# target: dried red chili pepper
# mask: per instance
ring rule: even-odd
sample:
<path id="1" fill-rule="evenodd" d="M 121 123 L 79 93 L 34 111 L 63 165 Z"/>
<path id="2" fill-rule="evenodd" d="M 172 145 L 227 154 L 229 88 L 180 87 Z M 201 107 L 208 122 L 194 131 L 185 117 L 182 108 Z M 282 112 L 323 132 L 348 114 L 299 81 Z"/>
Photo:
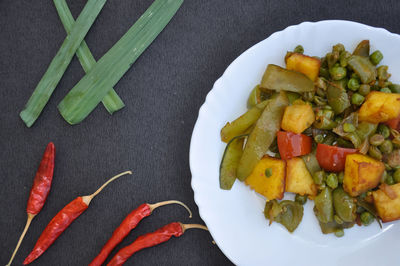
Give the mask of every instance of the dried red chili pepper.
<path id="1" fill-rule="evenodd" d="M 104 189 L 108 184 L 121 176 L 128 174 L 132 174 L 132 171 L 126 171 L 111 178 L 92 194 L 87 196 L 78 197 L 71 202 L 67 205 L 60 211 L 57 214 L 50 222 L 46 227 L 39 238 L 30 254 L 26 258 L 23 263 L 25 265 L 30 263 L 36 259 L 46 251 L 49 247 L 66 229 L 69 225 L 87 209 L 92 199 Z"/>
<path id="2" fill-rule="evenodd" d="M 104 246 L 100 252 L 93 260 L 88 266 L 98 266 L 102 265 L 108 256 L 115 247 L 128 235 L 131 230 L 133 230 L 142 219 L 152 214 L 152 213 L 156 208 L 170 204 L 178 204 L 186 208 L 189 213 L 189 217 L 191 218 L 192 214 L 189 208 L 183 203 L 179 201 L 174 200 L 170 200 L 152 204 L 148 204 L 146 203 L 141 205 L 136 209 L 127 215 L 120 225 L 113 233 L 111 237 Z"/>
<path id="3" fill-rule="evenodd" d="M 33 219 L 41 210 L 45 202 L 50 191 L 52 181 L 53 177 L 54 168 L 55 152 L 55 148 L 54 143 L 50 142 L 47 146 L 44 153 L 38 169 L 35 176 L 33 184 L 31 189 L 30 194 L 27 205 L 27 221 L 24 229 L 20 237 L 16 247 L 9 262 L 7 266 L 11 264 Z"/>
<path id="4" fill-rule="evenodd" d="M 122 265 L 135 253 L 145 248 L 152 247 L 167 241 L 173 236 L 178 237 L 182 235 L 187 229 L 198 228 L 198 229 L 209 230 L 204 225 L 194 224 L 184 224 L 177 222 L 173 222 L 151 233 L 146 234 L 138 237 L 132 244 L 121 249 L 111 260 L 106 266 L 111 266 Z"/>

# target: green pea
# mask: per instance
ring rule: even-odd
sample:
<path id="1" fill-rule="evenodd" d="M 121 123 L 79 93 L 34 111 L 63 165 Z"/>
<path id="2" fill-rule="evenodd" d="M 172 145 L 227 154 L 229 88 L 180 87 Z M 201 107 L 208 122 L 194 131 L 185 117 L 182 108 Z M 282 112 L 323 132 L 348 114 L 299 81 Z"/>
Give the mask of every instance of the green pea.
<path id="1" fill-rule="evenodd" d="M 369 147 L 368 154 L 368 155 L 375 159 L 380 160 L 382 159 L 382 154 L 379 149 L 375 146 L 370 145 L 372 146 Z"/>
<path id="2" fill-rule="evenodd" d="M 375 65 L 379 64 L 379 63 L 383 58 L 383 57 L 382 53 L 378 50 L 374 51 L 370 56 L 370 61 Z"/>
<path id="3" fill-rule="evenodd" d="M 356 91 L 360 88 L 360 84 L 358 80 L 354 78 L 352 78 L 348 80 L 347 86 L 348 88 L 353 91 Z"/>
<path id="4" fill-rule="evenodd" d="M 314 141 L 317 143 L 322 143 L 324 139 L 323 135 L 319 134 L 314 137 Z"/>
<path id="5" fill-rule="evenodd" d="M 306 195 L 302 195 L 296 194 L 295 198 L 296 199 L 294 200 L 302 205 L 304 205 L 307 201 L 307 197 Z"/>
<path id="6" fill-rule="evenodd" d="M 334 118 L 334 112 L 332 110 L 326 109 L 324 107 L 323 113 L 322 111 L 322 116 L 323 116 L 328 119 L 330 119 L 330 120 Z"/>
<path id="7" fill-rule="evenodd" d="M 294 50 L 295 53 L 298 53 L 303 54 L 304 53 L 304 49 L 302 45 L 297 45 Z"/>
<path id="8" fill-rule="evenodd" d="M 268 178 L 272 176 L 272 169 L 271 168 L 267 168 L 265 171 L 265 176 Z"/>
<path id="9" fill-rule="evenodd" d="M 350 78 L 357 79 L 359 82 L 360 80 L 360 78 L 358 74 L 354 72 L 353 72 L 350 77 Z"/>
<path id="10" fill-rule="evenodd" d="M 392 84 L 388 85 L 388 86 L 392 93 L 400 93 L 400 85 L 398 84 Z"/>
<path id="11" fill-rule="evenodd" d="M 384 65 L 383 65 L 379 67 L 378 66 L 377 71 L 378 79 L 381 81 L 386 81 L 390 76 L 391 75 L 387 72 L 388 70 L 388 66 Z"/>
<path id="12" fill-rule="evenodd" d="M 369 225 L 373 222 L 374 218 L 374 216 L 370 213 L 366 211 L 367 212 L 363 212 L 360 216 L 361 221 L 364 226 L 368 226 Z"/>
<path id="13" fill-rule="evenodd" d="M 396 183 L 400 183 L 400 169 L 398 169 L 394 172 L 393 177 L 393 178 Z"/>
<path id="14" fill-rule="evenodd" d="M 347 73 L 347 72 L 346 68 L 338 66 L 335 66 L 331 68 L 330 67 L 329 72 L 333 80 L 340 80 L 346 77 Z"/>
<path id="15" fill-rule="evenodd" d="M 335 214 L 334 217 L 334 221 L 338 224 L 343 224 L 343 221 L 339 216 Z"/>
<path id="16" fill-rule="evenodd" d="M 314 183 L 318 185 L 322 185 L 324 182 L 326 175 L 324 171 L 322 170 L 320 171 L 318 171 L 314 173 L 313 177 Z"/>
<path id="17" fill-rule="evenodd" d="M 388 138 L 390 135 L 390 131 L 389 127 L 383 124 L 380 124 L 378 127 L 378 133 L 382 135 L 384 138 Z"/>
<path id="18" fill-rule="evenodd" d="M 322 77 L 327 78 L 325 79 L 330 79 L 330 74 L 328 68 L 324 67 L 320 67 L 319 75 Z"/>
<path id="19" fill-rule="evenodd" d="M 343 171 L 339 173 L 338 176 L 338 181 L 340 184 L 343 183 L 344 177 L 344 172 Z"/>
<path id="20" fill-rule="evenodd" d="M 358 93 L 362 95 L 363 96 L 365 96 L 369 94 L 370 92 L 370 86 L 366 84 L 362 84 L 358 90 Z"/>
<path id="21" fill-rule="evenodd" d="M 332 47 L 332 51 L 335 52 L 339 53 L 339 54 L 345 51 L 345 48 L 343 44 L 339 43 L 337 44 Z"/>
<path id="22" fill-rule="evenodd" d="M 335 236 L 338 237 L 343 237 L 344 236 L 344 232 L 343 229 L 337 229 L 334 233 Z"/>
<path id="23" fill-rule="evenodd" d="M 382 153 L 386 154 L 390 154 L 393 150 L 393 145 L 391 141 L 389 140 L 385 140 L 380 146 L 379 144 L 379 149 Z"/>
<path id="24" fill-rule="evenodd" d="M 334 173 L 332 173 L 328 175 L 326 179 L 326 183 L 330 188 L 335 189 L 338 185 L 338 179 L 336 174 Z"/>
<path id="25" fill-rule="evenodd" d="M 352 96 L 351 100 L 352 104 L 357 105 L 361 105 L 364 101 L 365 97 L 358 93 L 354 93 Z"/>
<path id="26" fill-rule="evenodd" d="M 392 185 L 396 183 L 395 182 L 393 176 L 388 174 L 386 177 L 384 182 L 388 185 Z"/>
<path id="27" fill-rule="evenodd" d="M 385 87 L 379 90 L 382 92 L 387 93 L 391 93 L 392 91 L 387 87 Z"/>
<path id="28" fill-rule="evenodd" d="M 355 131 L 356 129 L 356 128 L 353 124 L 349 123 L 345 123 L 344 122 L 343 127 L 344 132 L 350 133 Z"/>
<path id="29" fill-rule="evenodd" d="M 385 140 L 385 139 L 382 135 L 378 134 L 374 134 L 374 135 L 370 137 L 369 141 L 371 145 L 378 146 L 382 144 Z"/>

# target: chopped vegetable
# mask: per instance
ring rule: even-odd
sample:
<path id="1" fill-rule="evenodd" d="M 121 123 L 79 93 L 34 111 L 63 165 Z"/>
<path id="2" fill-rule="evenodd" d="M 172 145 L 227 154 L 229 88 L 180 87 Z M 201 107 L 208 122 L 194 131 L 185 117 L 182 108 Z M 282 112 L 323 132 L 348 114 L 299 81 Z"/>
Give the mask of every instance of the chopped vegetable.
<path id="1" fill-rule="evenodd" d="M 263 157 L 274 140 L 276 136 L 276 134 L 280 127 L 284 109 L 288 104 L 288 100 L 285 93 L 281 92 L 277 97 L 272 99 L 265 108 L 250 135 L 245 146 L 242 157 L 241 157 L 237 171 L 237 176 L 239 180 L 243 181 L 249 176 L 258 162 Z"/>
<path id="2" fill-rule="evenodd" d="M 229 142 L 234 137 L 245 133 L 246 130 L 256 123 L 259 118 L 267 105 L 268 105 L 269 101 L 264 101 L 249 110 L 241 116 L 230 123 L 228 122 L 221 130 L 221 140 L 225 142 Z"/>
<path id="3" fill-rule="evenodd" d="M 367 84 L 368 84 L 376 79 L 377 75 L 377 71 L 373 64 L 372 64 L 368 58 L 360 56 L 354 55 L 353 54 L 348 61 L 348 63 L 351 69 L 359 76 L 362 83 Z"/>
<path id="4" fill-rule="evenodd" d="M 340 218 L 342 221 L 347 222 L 354 222 L 356 218 L 356 205 L 354 199 L 344 191 L 342 187 L 339 187 L 334 190 L 333 191 L 332 195 L 335 212 Z"/>
<path id="5" fill-rule="evenodd" d="M 232 139 L 227 145 L 224 152 L 223 158 L 221 162 L 220 169 L 220 189 L 230 190 L 232 187 L 236 179 L 236 173 L 238 164 L 241 157 L 243 153 L 243 149 L 244 139 L 249 135 L 248 134 L 244 135 L 240 135 Z"/>
<path id="6" fill-rule="evenodd" d="M 277 134 L 277 140 L 279 151 L 280 157 L 284 160 L 299 156 L 305 155 L 311 152 L 311 147 L 312 141 L 311 137 L 301 134 L 297 134 L 290 132 L 279 131 Z"/>
<path id="7" fill-rule="evenodd" d="M 364 57 L 368 57 L 370 52 L 370 45 L 369 40 L 362 40 L 357 46 L 353 52 L 353 55 L 363 56 Z"/>
<path id="8" fill-rule="evenodd" d="M 307 76 L 310 80 L 315 81 L 318 76 L 321 63 L 319 59 L 301 54 L 299 53 L 292 53 L 286 60 L 286 69 L 296 71 L 302 73 Z"/>
<path id="9" fill-rule="evenodd" d="M 285 69 L 276 65 L 269 64 L 263 76 L 261 83 L 261 87 L 276 91 L 282 91 L 280 90 L 296 92 L 298 93 L 314 91 L 314 86 L 313 81 L 303 74 L 295 71 Z"/>
<path id="10" fill-rule="evenodd" d="M 142 53 L 152 42 L 164 28 L 172 18 L 183 2 L 183 0 L 156 0 L 118 42 L 91 68 L 90 72 L 81 79 L 60 103 L 58 106 L 60 113 L 67 122 L 71 124 L 77 124 L 84 120 L 110 90 L 123 76 Z"/>
<path id="11" fill-rule="evenodd" d="M 382 175 L 385 168 L 384 164 L 381 162 L 373 159 L 368 156 L 360 154 L 349 154 L 346 158 L 345 170 L 345 174 L 343 182 L 343 187 L 345 191 L 354 197 L 375 187 L 378 185 Z"/>
<path id="12" fill-rule="evenodd" d="M 62 23 L 67 33 L 69 34 L 75 22 L 73 17 L 71 13 L 65 0 L 53 0 L 57 11 L 60 17 Z M 86 74 L 92 67 L 96 62 L 87 45 L 83 40 L 81 44 L 76 51 L 77 58 L 78 58 Z M 110 90 L 103 99 L 102 102 L 104 106 L 111 115 L 116 111 L 122 109 L 125 105 L 116 92 L 111 88 Z"/>
<path id="13" fill-rule="evenodd" d="M 300 203 L 292 201 L 287 200 L 281 201 L 279 204 L 276 200 L 272 200 L 267 202 L 266 203 L 264 211 L 264 216 L 270 220 L 270 225 L 274 221 L 279 223 L 283 225 L 289 232 L 293 232 L 297 228 L 301 221 L 303 216 L 303 207 Z"/>
<path id="14" fill-rule="evenodd" d="M 296 104 L 285 107 L 285 110 L 282 121 L 282 129 L 299 134 L 312 125 L 315 120 L 315 116 L 311 106 L 307 104 Z"/>
<path id="15" fill-rule="evenodd" d="M 383 222 L 389 222 L 395 220 L 400 219 L 400 184 L 396 184 L 389 187 L 395 192 L 396 196 L 396 197 L 392 199 L 381 189 L 372 192 L 375 207 L 376 207 L 379 217 L 381 218 Z"/>
<path id="16" fill-rule="evenodd" d="M 285 186 L 285 176 L 286 168 L 285 170 L 286 163 L 282 160 L 269 157 L 263 157 L 258 163 L 249 177 L 245 180 L 246 184 L 250 186 L 251 189 L 253 189 L 270 200 L 275 199 L 282 199 L 284 194 Z"/>
<path id="17" fill-rule="evenodd" d="M 317 188 L 310 173 L 307 168 L 304 162 L 301 158 L 291 158 L 286 161 L 287 164 L 286 169 L 286 186 L 285 191 L 295 193 L 301 195 L 306 195 L 315 196 L 317 193 Z"/>
<path id="18" fill-rule="evenodd" d="M 345 164 L 347 155 L 352 154 L 358 151 L 355 149 L 344 148 L 323 144 L 318 144 L 316 153 L 316 157 L 320 166 L 324 169 L 328 171 L 335 172 L 339 172 L 345 170 Z"/>
<path id="19" fill-rule="evenodd" d="M 368 122 L 373 123 L 377 123 L 386 122 L 389 120 L 396 118 L 400 115 L 400 94 L 387 93 L 374 91 L 369 93 L 365 101 L 359 110 L 359 120 Z"/>
<path id="20" fill-rule="evenodd" d="M 314 202 L 315 204 L 314 209 L 317 219 L 322 223 L 327 223 L 333 221 L 334 210 L 333 203 L 332 195 L 332 191 L 331 189 L 326 187 L 314 198 Z"/>
<path id="21" fill-rule="evenodd" d="M 330 83 L 327 89 L 327 97 L 329 105 L 330 105 L 335 113 L 335 114 L 339 114 L 341 113 L 350 106 L 350 101 L 345 89 L 333 83 Z"/>
<path id="22" fill-rule="evenodd" d="M 31 127 L 39 116 L 59 82 L 78 48 L 100 12 L 106 1 L 107 0 L 89 0 L 86 4 L 76 21 L 73 27 L 50 64 L 45 74 L 44 74 L 24 108 L 20 114 L 21 119 L 23 120 L 27 127 Z"/>

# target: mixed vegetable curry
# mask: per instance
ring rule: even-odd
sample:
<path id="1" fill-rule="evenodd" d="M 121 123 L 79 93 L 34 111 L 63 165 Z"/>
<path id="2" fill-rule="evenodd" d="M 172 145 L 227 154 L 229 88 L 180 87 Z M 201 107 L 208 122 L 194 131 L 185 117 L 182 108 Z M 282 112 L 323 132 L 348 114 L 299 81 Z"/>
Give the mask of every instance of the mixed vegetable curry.
<path id="1" fill-rule="evenodd" d="M 230 190 L 237 178 L 267 199 L 264 214 L 271 224 L 274 221 L 280 223 L 293 233 L 303 218 L 303 205 L 309 199 L 314 201 L 314 212 L 324 234 L 333 233 L 339 237 L 344 235 L 344 228 L 351 228 L 355 224 L 367 226 L 376 219 L 379 224 L 400 219 L 400 109 L 400 86 L 389 81 L 388 65 L 378 65 L 384 57 L 379 50 L 370 53 L 370 45 L 368 40 L 362 40 L 351 54 L 342 44 L 333 45 L 332 51 L 321 58 L 304 55 L 304 48 L 299 45 L 291 52 L 287 52 L 285 59 L 286 69 L 272 64 L 268 65 L 260 83 L 252 90 L 248 99 L 248 111 L 232 122 L 225 125 L 221 131 L 221 140 L 227 144 L 221 163 L 220 172 L 220 188 Z M 295 193 L 295 200 L 282 200 L 285 192 Z"/>

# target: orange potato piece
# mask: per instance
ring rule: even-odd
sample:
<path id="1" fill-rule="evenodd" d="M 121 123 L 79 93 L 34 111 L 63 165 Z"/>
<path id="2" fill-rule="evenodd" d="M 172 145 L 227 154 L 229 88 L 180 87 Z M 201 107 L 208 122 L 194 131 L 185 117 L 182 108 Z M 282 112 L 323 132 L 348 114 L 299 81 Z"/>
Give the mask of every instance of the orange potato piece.
<path id="1" fill-rule="evenodd" d="M 286 164 L 285 161 L 265 156 L 258 163 L 255 167 L 251 175 L 246 178 L 245 183 L 257 192 L 264 196 L 269 200 L 278 199 L 282 199 L 284 194 L 285 182 L 285 168 Z M 270 169 L 271 176 L 267 177 L 265 173 L 268 168 Z"/>
<path id="2" fill-rule="evenodd" d="M 364 121 L 372 123 L 378 123 L 385 122 L 391 119 L 397 118 L 400 114 L 400 94 L 392 93 L 386 93 L 377 91 L 373 91 L 367 95 L 366 99 L 359 111 L 358 114 L 359 121 Z"/>
<path id="3" fill-rule="evenodd" d="M 396 184 L 389 187 L 397 194 L 397 198 L 391 199 L 380 189 L 373 192 L 372 193 L 374 201 L 374 204 L 377 210 L 378 214 L 381 218 L 383 222 L 388 222 L 400 219 L 400 183 Z"/>
<path id="4" fill-rule="evenodd" d="M 296 157 L 290 159 L 286 161 L 287 166 L 286 167 L 286 184 L 285 191 L 292 192 L 297 194 L 304 195 L 317 196 L 317 187 L 314 182 L 313 179 L 304 162 L 301 158 Z"/>
<path id="5" fill-rule="evenodd" d="M 284 130 L 292 132 L 299 134 L 312 125 L 315 120 L 315 115 L 313 110 L 311 106 L 307 104 L 295 104 L 286 107 L 282 120 L 281 126 Z"/>
<path id="6" fill-rule="evenodd" d="M 292 53 L 286 60 L 286 68 L 289 70 L 293 70 L 302 73 L 312 80 L 313 81 L 315 81 L 319 74 L 319 70 L 320 68 L 321 62 L 319 59 L 297 53 Z"/>
<path id="7" fill-rule="evenodd" d="M 366 191 L 375 187 L 379 184 L 381 177 L 385 169 L 385 167 L 383 163 L 379 161 L 375 160 L 368 156 L 360 154 L 350 154 L 346 156 L 345 168 L 345 172 L 344 176 L 343 185 L 344 190 L 348 193 L 353 197 L 357 196 Z"/>

